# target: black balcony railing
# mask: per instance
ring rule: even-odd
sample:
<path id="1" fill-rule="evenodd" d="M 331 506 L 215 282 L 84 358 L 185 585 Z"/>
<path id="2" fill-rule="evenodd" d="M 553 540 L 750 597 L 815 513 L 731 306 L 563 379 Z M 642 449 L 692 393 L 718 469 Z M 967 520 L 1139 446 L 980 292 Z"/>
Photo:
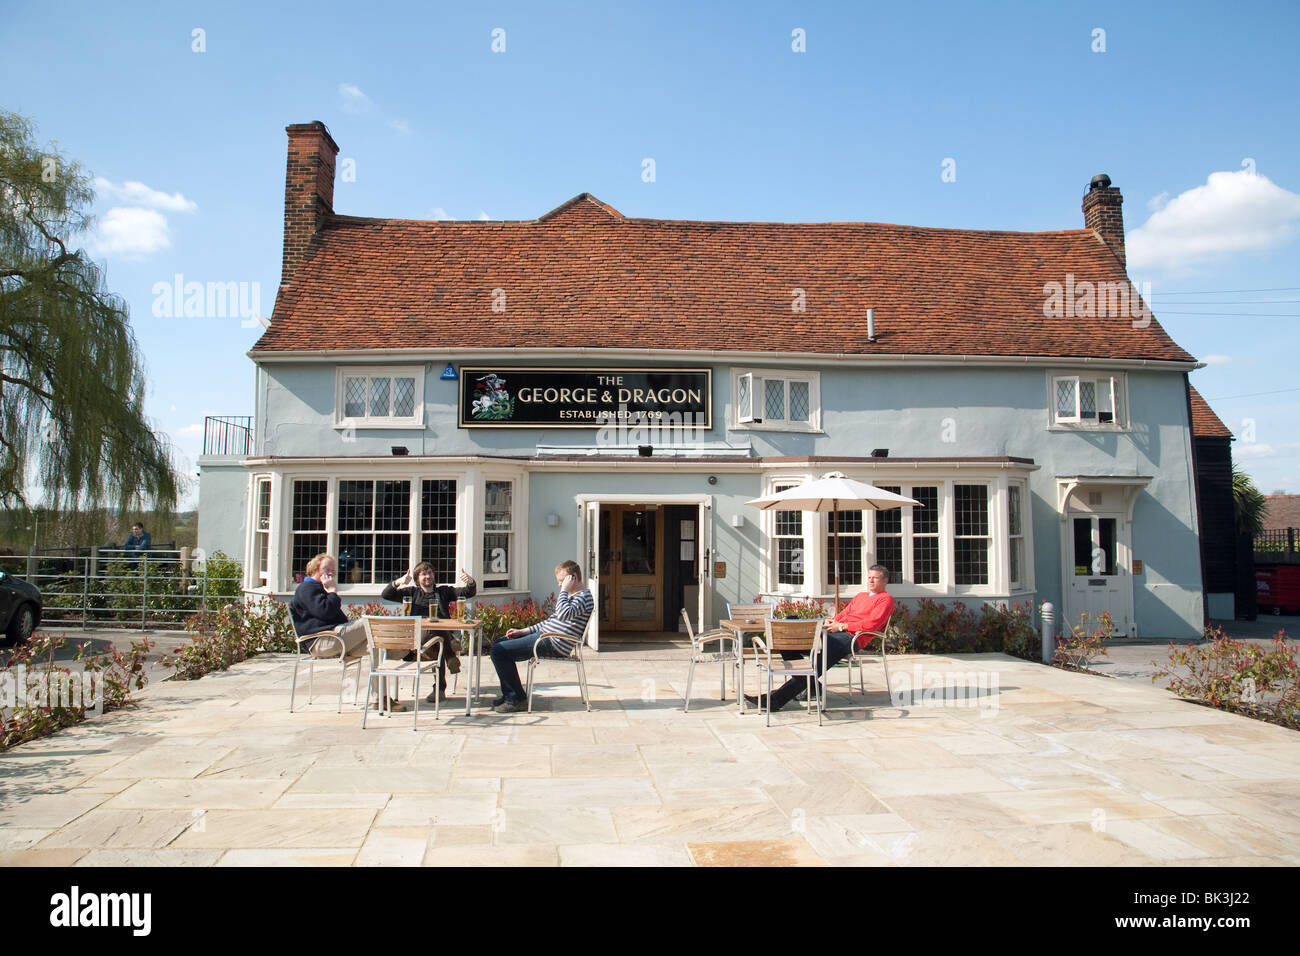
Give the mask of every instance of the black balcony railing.
<path id="1" fill-rule="evenodd" d="M 204 426 L 204 455 L 250 455 L 253 450 L 253 416 L 206 416 Z"/>

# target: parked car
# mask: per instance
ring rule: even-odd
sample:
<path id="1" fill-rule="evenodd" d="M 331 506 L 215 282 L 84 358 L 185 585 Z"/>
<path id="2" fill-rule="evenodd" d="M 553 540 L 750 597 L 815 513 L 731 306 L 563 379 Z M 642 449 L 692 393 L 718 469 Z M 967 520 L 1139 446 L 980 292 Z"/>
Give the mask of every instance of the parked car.
<path id="1" fill-rule="evenodd" d="M 27 640 L 39 625 L 43 607 L 42 595 L 39 589 L 25 580 L 0 569 L 0 627 L 9 641 L 18 642 Z"/>

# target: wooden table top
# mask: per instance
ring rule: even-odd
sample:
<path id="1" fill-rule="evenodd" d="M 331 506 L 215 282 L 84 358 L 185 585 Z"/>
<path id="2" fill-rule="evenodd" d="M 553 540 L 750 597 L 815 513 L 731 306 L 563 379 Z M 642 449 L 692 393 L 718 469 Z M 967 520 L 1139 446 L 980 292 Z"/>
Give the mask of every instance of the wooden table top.
<path id="1" fill-rule="evenodd" d="M 446 630 L 451 629 L 469 630 L 482 627 L 484 622 L 480 620 L 471 620 L 428 618 L 422 618 L 421 628 L 428 629 Z"/>

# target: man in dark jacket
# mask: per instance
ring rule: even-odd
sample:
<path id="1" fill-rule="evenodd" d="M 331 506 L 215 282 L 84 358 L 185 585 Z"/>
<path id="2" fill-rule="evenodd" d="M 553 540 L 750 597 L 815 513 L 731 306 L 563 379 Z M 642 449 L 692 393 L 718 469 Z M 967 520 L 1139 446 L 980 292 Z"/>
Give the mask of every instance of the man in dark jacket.
<path id="1" fill-rule="evenodd" d="M 364 621 L 349 621 L 341 606 L 341 599 L 337 592 L 337 562 L 331 554 L 323 553 L 313 557 L 306 566 L 306 576 L 296 589 L 289 605 L 291 619 L 297 635 L 321 634 L 301 643 L 299 648 L 317 658 L 337 658 L 341 644 L 346 660 L 357 659 L 366 653 L 367 643 Z M 397 711 L 406 709 L 394 700 L 390 704 L 390 709 Z"/>

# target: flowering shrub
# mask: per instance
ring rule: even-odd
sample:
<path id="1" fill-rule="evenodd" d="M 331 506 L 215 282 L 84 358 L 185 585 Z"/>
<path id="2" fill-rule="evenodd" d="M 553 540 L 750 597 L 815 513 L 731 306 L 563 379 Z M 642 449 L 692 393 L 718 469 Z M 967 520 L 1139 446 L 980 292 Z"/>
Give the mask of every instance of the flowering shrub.
<path id="1" fill-rule="evenodd" d="M 345 610 L 349 620 L 356 620 L 363 616 L 397 616 L 399 612 L 379 601 L 373 600 L 363 605 L 349 604 Z"/>
<path id="2" fill-rule="evenodd" d="M 475 617 L 483 622 L 485 642 L 490 643 L 500 638 L 510 629 L 529 627 L 551 616 L 555 608 L 555 594 L 551 593 L 539 606 L 531 597 L 522 601 L 514 599 L 496 606 L 485 603 L 476 605 Z"/>
<path id="3" fill-rule="evenodd" d="M 1071 636 L 1058 639 L 1053 662 L 1059 666 L 1085 670 L 1090 664 L 1093 657 L 1100 655 L 1105 656 L 1108 652 L 1104 643 L 1113 636 L 1114 628 L 1113 621 L 1109 614 L 1104 612 L 1096 617 L 1096 624 L 1090 631 L 1087 622 L 1087 614 L 1081 614 L 1079 626 L 1071 625 Z"/>
<path id="4" fill-rule="evenodd" d="M 145 656 L 151 644 L 145 640 L 132 642 L 130 653 L 111 645 L 105 651 L 91 653 L 89 642 L 78 644 L 71 661 L 82 664 L 80 671 L 89 677 L 76 678 L 72 668 L 55 664 L 55 653 L 67 646 L 67 637 L 36 634 L 26 643 L 17 647 L 0 672 L 0 752 L 24 742 L 51 734 L 85 719 L 92 705 L 102 705 L 102 713 L 129 705 L 131 689 L 142 689 L 146 682 Z M 4 709 L 11 692 L 14 706 Z"/>
<path id="5" fill-rule="evenodd" d="M 890 647 L 904 653 L 970 653 L 1003 652 L 1031 660 L 1039 660 L 1038 636 L 1034 618 L 1035 610 L 1031 602 L 1013 603 L 1009 606 L 985 603 L 978 614 L 961 601 L 947 604 L 921 598 L 914 609 L 902 604 L 897 605 L 890 631 Z"/>
<path id="6" fill-rule="evenodd" d="M 1290 644 L 1284 631 L 1278 631 L 1270 647 L 1250 642 L 1232 640 L 1217 626 L 1205 628 L 1206 645 L 1179 648 L 1171 643 L 1169 661 L 1152 676 L 1153 681 L 1168 677 L 1167 688 L 1182 697 L 1196 700 L 1218 708 L 1273 722 L 1294 729 L 1300 729 L 1300 666 L 1296 659 L 1300 646 Z M 1174 668 L 1186 668 L 1188 673 L 1180 673 Z"/>
<path id="7" fill-rule="evenodd" d="M 812 598 L 804 598 L 794 599 L 786 598 L 777 602 L 772 611 L 772 617 L 779 619 L 822 619 L 829 615 L 822 601 Z"/>
<path id="8" fill-rule="evenodd" d="M 228 604 L 214 611 L 205 611 L 191 617 L 186 624 L 186 629 L 196 634 L 192 641 L 176 649 L 173 657 L 163 659 L 165 665 L 174 668 L 176 679 L 194 680 L 213 670 L 226 670 L 232 665 L 259 653 L 274 652 L 292 652 L 296 650 L 295 634 L 286 605 L 271 598 L 256 598 L 246 602 Z"/>

